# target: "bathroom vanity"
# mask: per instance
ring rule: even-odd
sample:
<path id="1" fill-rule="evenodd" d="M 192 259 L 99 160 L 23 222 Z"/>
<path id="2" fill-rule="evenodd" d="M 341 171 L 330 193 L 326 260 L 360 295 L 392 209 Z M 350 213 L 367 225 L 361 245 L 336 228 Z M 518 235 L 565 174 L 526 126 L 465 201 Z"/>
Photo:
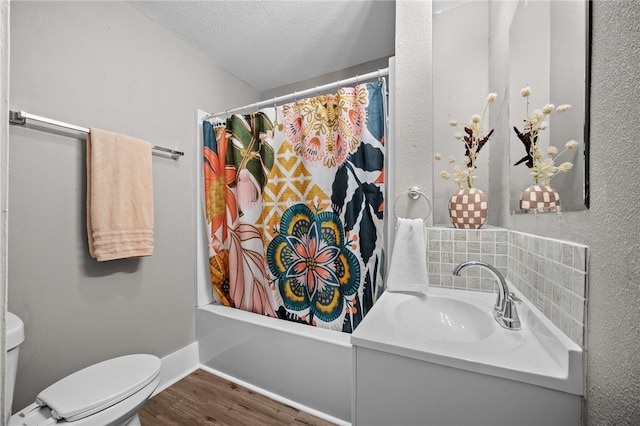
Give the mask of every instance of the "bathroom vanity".
<path id="1" fill-rule="evenodd" d="M 493 319 L 492 311 L 496 295 L 492 293 L 436 288 L 430 288 L 426 294 L 385 292 L 352 336 L 355 388 L 352 395 L 352 425 L 542 425 L 581 425 L 583 385 L 583 353 L 581 348 L 562 333 L 516 290 L 511 288 L 522 301 L 518 306 L 523 329 L 517 331 L 505 329 Z"/>

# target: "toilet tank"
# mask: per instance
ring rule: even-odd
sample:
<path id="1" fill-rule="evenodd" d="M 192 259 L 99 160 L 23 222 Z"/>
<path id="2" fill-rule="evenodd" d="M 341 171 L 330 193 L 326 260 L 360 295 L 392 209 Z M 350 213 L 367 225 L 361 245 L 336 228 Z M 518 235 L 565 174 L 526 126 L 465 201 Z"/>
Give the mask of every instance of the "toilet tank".
<path id="1" fill-rule="evenodd" d="M 4 424 L 7 424 L 10 417 L 18 363 L 19 345 L 24 341 L 25 337 L 23 321 L 17 316 L 10 312 L 6 312 L 6 339 L 7 357 L 6 361 L 7 367 L 5 389 L 5 420 Z"/>

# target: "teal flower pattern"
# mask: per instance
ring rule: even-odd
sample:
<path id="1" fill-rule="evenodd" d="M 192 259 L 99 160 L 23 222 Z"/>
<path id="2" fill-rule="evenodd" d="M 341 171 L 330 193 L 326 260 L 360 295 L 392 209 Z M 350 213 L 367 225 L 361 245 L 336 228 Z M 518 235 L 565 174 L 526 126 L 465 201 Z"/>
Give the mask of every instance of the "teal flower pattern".
<path id="1" fill-rule="evenodd" d="M 299 312 L 309 309 L 308 323 L 313 324 L 314 317 L 324 322 L 332 322 L 344 314 L 346 297 L 353 296 L 357 291 L 360 284 L 360 265 L 357 258 L 349 249 L 345 236 L 345 232 L 339 216 L 333 212 L 314 213 L 310 208 L 302 204 L 297 204 L 287 209 L 282 216 L 278 234 L 267 247 L 267 257 L 270 270 L 277 279 L 280 294 L 287 309 Z"/>

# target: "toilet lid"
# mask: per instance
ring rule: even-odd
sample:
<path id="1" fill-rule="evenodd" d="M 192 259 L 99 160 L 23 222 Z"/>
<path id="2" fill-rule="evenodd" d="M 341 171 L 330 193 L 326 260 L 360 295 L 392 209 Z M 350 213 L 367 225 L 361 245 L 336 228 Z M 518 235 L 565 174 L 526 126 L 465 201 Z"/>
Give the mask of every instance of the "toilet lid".
<path id="1" fill-rule="evenodd" d="M 161 362 L 156 356 L 145 354 L 133 354 L 104 361 L 76 372 L 51 385 L 40 393 L 35 401 L 41 405 L 47 405 L 52 411 L 52 415 L 57 419 L 64 419 L 68 421 L 75 421 L 105 409 L 127 398 L 143 388 L 157 377 L 160 371 Z"/>

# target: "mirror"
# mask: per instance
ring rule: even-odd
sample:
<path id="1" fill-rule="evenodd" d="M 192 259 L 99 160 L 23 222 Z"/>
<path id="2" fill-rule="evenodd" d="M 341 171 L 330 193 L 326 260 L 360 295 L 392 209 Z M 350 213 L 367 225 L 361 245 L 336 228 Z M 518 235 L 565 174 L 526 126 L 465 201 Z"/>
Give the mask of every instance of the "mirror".
<path id="1" fill-rule="evenodd" d="M 558 162 L 571 162 L 574 166 L 569 172 L 553 176 L 551 183 L 560 195 L 562 211 L 585 209 L 589 201 L 588 164 L 589 82 L 589 0 L 541 1 L 433 0 L 434 153 L 440 154 L 441 160 L 433 162 L 434 224 L 449 224 L 447 201 L 457 188 L 453 182 L 442 180 L 440 171 L 450 169 L 447 159 L 452 154 L 459 163 L 465 151 L 453 137 L 457 129 L 449 127 L 448 122 L 454 119 L 465 125 L 473 114 L 482 114 L 487 94 L 497 91 L 498 99 L 491 105 L 487 131 L 495 127 L 495 132 L 478 157 L 475 186 L 487 193 L 490 199 L 508 199 L 509 211 L 520 212 L 519 203 L 521 193 L 533 183 L 532 170 L 523 164 L 513 165 L 528 153 L 513 129 L 515 125 L 522 131 L 523 120 L 527 117 L 527 100 L 520 95 L 521 88 L 530 87 L 529 115 L 550 103 L 572 105 L 569 110 L 561 114 L 555 112 L 545 119 L 549 126 L 539 135 L 540 147 L 546 149 L 552 143 L 561 152 L 566 141 L 574 140 L 580 143 L 575 149 L 566 151 L 556 158 Z"/>
<path id="2" fill-rule="evenodd" d="M 520 0 L 517 5 L 509 27 L 509 82 L 510 166 L 509 170 L 510 210 L 517 213 L 523 212 L 520 201 L 522 192 L 534 183 L 534 173 L 539 172 L 538 185 L 545 185 L 544 173 L 550 178 L 546 183 L 558 193 L 561 211 L 580 210 L 588 207 L 589 198 L 588 183 L 588 103 L 589 99 L 588 32 L 589 28 L 588 1 L 532 1 Z M 536 130 L 524 136 L 525 118 L 533 116 L 535 110 L 541 110 L 548 104 L 572 106 L 564 112 L 554 110 L 543 118 L 544 123 L 535 140 L 539 154 L 533 161 L 535 167 L 531 168 L 532 160 L 524 143 L 530 143 Z M 530 96 L 524 97 L 520 90 L 530 87 Z M 554 168 L 544 170 L 543 165 L 545 161 Z M 571 169 L 563 173 L 563 165 L 568 168 L 567 163 L 571 164 Z M 519 129 L 520 136 L 513 130 L 514 125 Z M 552 150 L 549 156 L 548 151 L 550 146 Z M 548 211 L 556 210 L 544 207 Z"/>

